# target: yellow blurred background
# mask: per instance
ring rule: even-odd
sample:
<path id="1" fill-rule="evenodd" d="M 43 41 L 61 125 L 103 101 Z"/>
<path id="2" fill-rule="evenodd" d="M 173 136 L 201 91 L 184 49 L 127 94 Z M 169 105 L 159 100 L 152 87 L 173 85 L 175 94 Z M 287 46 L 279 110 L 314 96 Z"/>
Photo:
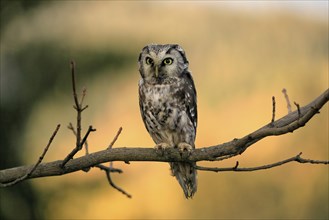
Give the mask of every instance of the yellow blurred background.
<path id="1" fill-rule="evenodd" d="M 303 105 L 307 104 L 328 88 L 328 1 L 310 2 L 172 2 L 47 1 L 35 5 L 3 4 L 1 10 L 3 21 L 1 29 L 1 108 L 6 115 L 19 114 L 22 120 L 14 124 L 5 116 L 1 116 L 2 125 L 12 126 L 11 133 L 3 127 L 2 133 L 11 145 L 1 145 L 1 152 L 8 146 L 14 149 L 19 159 L 16 165 L 1 153 L 1 159 L 11 166 L 31 164 L 37 160 L 55 127 L 59 122 L 62 126 L 44 161 L 62 160 L 74 146 L 75 140 L 71 131 L 65 128 L 71 122 L 75 123 L 69 65 L 71 59 L 76 60 L 79 90 L 87 88 L 85 103 L 90 107 L 83 112 L 83 126 L 84 132 L 90 124 L 98 130 L 88 138 L 89 150 L 93 152 L 105 149 L 122 125 L 123 131 L 114 147 L 153 147 L 153 143 L 145 129 L 139 113 L 137 85 L 140 78 L 137 65 L 137 58 L 144 45 L 151 43 L 178 43 L 185 49 L 197 89 L 199 118 L 196 147 L 204 147 L 222 143 L 241 137 L 270 122 L 272 111 L 271 97 L 276 96 L 276 118 L 282 117 L 287 113 L 286 102 L 281 90 L 286 87 L 291 100 Z M 114 182 L 132 195 L 132 200 L 110 187 L 103 172 L 93 169 L 87 173 L 79 172 L 59 177 L 51 177 L 31 180 L 8 189 L 1 189 L 1 216 L 10 219 L 22 217 L 48 219 L 246 219 L 328 219 L 328 166 L 292 163 L 269 170 L 245 173 L 215 173 L 198 171 L 198 191 L 192 200 L 186 200 L 178 183 L 170 174 L 167 163 L 135 162 L 128 164 L 115 161 L 114 166 L 123 170 L 124 174 L 111 174 Z M 238 160 L 241 167 L 259 166 L 285 159 L 303 152 L 303 157 L 328 161 L 328 104 L 306 126 L 290 134 L 278 137 L 270 137 L 250 147 L 243 155 L 220 162 L 200 162 L 199 165 L 222 167 L 234 166 Z M 24 187 L 29 187 L 34 196 L 33 201 L 25 200 Z M 23 187 L 22 195 L 13 194 L 18 187 Z"/>

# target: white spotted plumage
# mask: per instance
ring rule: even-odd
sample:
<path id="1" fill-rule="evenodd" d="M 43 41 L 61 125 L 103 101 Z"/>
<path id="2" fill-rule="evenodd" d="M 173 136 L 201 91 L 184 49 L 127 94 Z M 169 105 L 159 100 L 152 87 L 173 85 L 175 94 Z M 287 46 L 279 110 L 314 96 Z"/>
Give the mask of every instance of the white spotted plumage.
<path id="1" fill-rule="evenodd" d="M 171 44 L 162 45 L 152 44 L 144 47 L 139 57 L 139 70 L 142 78 L 139 83 L 139 99 L 141 114 L 146 128 L 149 133 L 156 144 L 165 144 L 171 147 L 178 147 L 182 145 L 195 148 L 194 140 L 195 141 L 197 122 L 197 115 L 196 92 L 192 76 L 188 68 L 188 62 L 184 51 L 179 45 Z M 179 162 L 170 163 L 172 172 L 179 182 L 183 189 L 186 198 L 191 198 L 197 190 L 197 174 L 194 167 L 196 163 Z"/>

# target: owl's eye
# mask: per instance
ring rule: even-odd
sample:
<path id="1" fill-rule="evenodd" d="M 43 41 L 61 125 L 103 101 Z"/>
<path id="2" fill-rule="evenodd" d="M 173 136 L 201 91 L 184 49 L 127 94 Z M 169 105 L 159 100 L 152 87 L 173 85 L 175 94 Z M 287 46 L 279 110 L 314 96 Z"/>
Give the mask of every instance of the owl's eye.
<path id="1" fill-rule="evenodd" d="M 152 65 L 153 63 L 153 59 L 149 57 L 148 58 L 147 56 L 145 61 L 147 65 Z"/>
<path id="2" fill-rule="evenodd" d="M 171 58 L 166 58 L 165 60 L 164 58 L 163 64 L 167 65 L 171 65 L 173 63 L 173 59 Z"/>

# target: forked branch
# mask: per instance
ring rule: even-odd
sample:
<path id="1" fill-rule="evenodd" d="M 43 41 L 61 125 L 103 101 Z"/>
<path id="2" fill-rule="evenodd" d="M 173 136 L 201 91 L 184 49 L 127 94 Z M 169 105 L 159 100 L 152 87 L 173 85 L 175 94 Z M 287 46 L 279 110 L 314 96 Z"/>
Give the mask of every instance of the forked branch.
<path id="1" fill-rule="evenodd" d="M 305 125 L 329 100 L 329 90 L 327 90 L 307 105 L 299 108 L 299 110 L 294 111 L 279 119 L 241 138 L 237 139 L 221 144 L 213 146 L 195 149 L 187 159 L 182 159 L 177 149 L 168 149 L 165 155 L 160 155 L 152 148 L 133 147 L 129 148 L 124 147 L 120 148 L 113 148 L 93 153 L 74 159 L 69 160 L 63 169 L 59 166 L 64 162 L 62 160 L 46 163 L 41 163 L 36 169 L 28 178 L 37 178 L 47 176 L 61 175 L 89 168 L 106 162 L 115 161 L 122 161 L 126 162 L 133 161 L 157 161 L 161 162 L 186 161 L 214 161 L 229 158 L 242 153 L 250 146 L 264 138 L 270 136 L 282 135 L 296 130 Z M 28 172 L 32 166 L 21 166 L 0 171 L 0 182 L 4 184 L 15 180 Z M 307 162 L 307 160 L 300 157 L 298 162 Z M 324 163 L 327 164 L 328 160 Z"/>
<path id="2" fill-rule="evenodd" d="M 81 139 L 81 132 L 82 128 L 81 124 L 82 116 L 82 112 L 89 106 L 87 105 L 83 107 L 83 102 L 86 95 L 86 89 L 84 88 L 82 93 L 81 100 L 78 100 L 78 96 L 76 90 L 76 83 L 75 66 L 75 62 L 71 60 L 71 69 L 72 83 L 74 103 L 75 105 L 73 106 L 77 113 L 77 123 L 76 130 L 73 126 L 71 122 L 68 127 L 73 133 L 76 138 L 76 147 L 66 156 L 61 165 L 62 170 L 69 160 L 73 159 L 74 155 L 79 151 L 80 151 L 84 145 L 86 150 L 86 155 L 90 154 L 89 153 L 87 139 L 90 133 L 96 131 L 91 125 L 88 129 L 82 140 Z M 111 172 L 117 172 L 122 173 L 122 171 L 118 169 L 114 169 L 111 161 L 109 167 L 99 164 L 98 164 L 93 167 L 97 167 L 102 170 L 105 171 L 108 181 L 111 186 L 124 194 L 129 198 L 131 198 L 131 195 L 127 193 L 122 189 L 116 185 L 114 183 L 111 178 Z M 109 146 L 108 149 L 112 148 L 112 147 L 116 141 L 122 130 L 121 126 L 118 132 Z M 91 167 L 87 167 L 83 169 L 83 171 L 88 172 Z"/>
<path id="3" fill-rule="evenodd" d="M 111 178 L 110 172 L 122 172 L 121 170 L 113 168 L 112 161 L 123 161 L 128 164 L 131 161 L 153 161 L 166 162 L 217 161 L 227 159 L 243 153 L 248 148 L 265 137 L 281 135 L 294 131 L 305 125 L 329 100 L 329 89 L 307 105 L 303 107 L 294 102 L 298 110 L 292 112 L 289 98 L 285 89 L 283 91 L 287 104 L 288 114 L 280 119 L 275 120 L 275 112 L 276 108 L 275 97 L 272 97 L 272 118 L 271 122 L 259 129 L 241 138 L 237 139 L 221 144 L 213 146 L 196 149 L 186 158 L 182 158 L 179 152 L 175 149 L 167 149 L 164 155 L 160 155 L 152 148 L 112 148 L 121 132 L 121 127 L 110 144 L 105 150 L 89 154 L 87 140 L 89 134 L 95 130 L 91 125 L 81 140 L 81 125 L 82 113 L 89 105 L 83 106 L 83 102 L 86 94 L 86 89 L 83 90 L 80 102 L 76 90 L 75 62 L 71 62 L 72 83 L 74 103 L 74 108 L 77 112 L 77 117 L 76 130 L 70 122 L 69 129 L 72 130 L 76 138 L 76 147 L 69 153 L 65 159 L 47 163 L 41 163 L 60 126 L 58 125 L 39 159 L 35 165 L 29 166 L 24 166 L 7 169 L 0 171 L 0 187 L 10 186 L 27 179 L 49 176 L 62 175 L 80 170 L 87 171 L 92 167 L 97 167 L 105 171 L 108 180 L 110 185 L 130 198 L 132 196 L 114 184 Z M 267 169 L 282 165 L 291 162 L 318 164 L 328 164 L 328 161 L 321 161 L 302 158 L 300 154 L 282 161 L 258 167 L 244 168 L 239 168 L 239 161 L 234 167 L 224 168 L 215 168 L 196 166 L 198 170 L 212 171 L 216 172 L 231 171 L 253 171 Z M 76 154 L 85 145 L 86 149 L 86 155 L 75 159 L 72 159 Z M 110 162 L 108 167 L 101 164 L 106 162 Z"/>
<path id="4" fill-rule="evenodd" d="M 16 184 L 25 180 L 26 179 L 30 178 L 30 177 L 44 158 L 48 150 L 60 127 L 60 124 L 58 124 L 55 130 L 49 140 L 48 143 L 44 149 L 44 151 L 43 152 L 34 166 L 32 166 L 30 170 L 20 177 L 10 182 L 4 183 L 4 185 L 1 181 L 0 185 L 1 187 L 5 187 L 12 186 Z"/>
<path id="5" fill-rule="evenodd" d="M 234 167 L 222 168 L 208 167 L 196 166 L 196 169 L 204 171 L 223 172 L 227 171 L 242 172 L 246 172 L 255 171 L 273 168 L 287 163 L 294 162 L 302 163 L 321 164 L 328 164 L 329 162 L 329 161 L 321 161 L 317 160 L 305 159 L 301 157 L 302 152 L 297 155 L 293 157 L 274 163 L 266 165 L 256 167 L 244 168 L 240 168 L 239 166 L 239 162 L 237 161 L 235 166 Z"/>
<path id="6" fill-rule="evenodd" d="M 83 107 L 83 101 L 86 94 L 86 89 L 83 89 L 81 100 L 79 103 L 78 98 L 78 96 L 76 90 L 76 85 L 75 66 L 75 62 L 71 61 L 70 65 L 71 69 L 72 87 L 73 92 L 74 106 L 73 106 L 77 113 L 77 123 L 76 132 L 74 129 L 71 123 L 70 123 L 69 127 L 74 133 L 76 137 L 76 146 L 66 157 L 63 161 L 61 165 L 62 169 L 68 161 L 72 159 L 77 152 L 81 150 L 88 137 L 91 131 L 92 132 L 97 130 L 91 127 L 93 126 L 89 126 L 89 128 L 86 133 L 84 137 L 81 142 L 81 129 L 82 131 L 81 124 L 81 115 L 84 110 L 89 106 L 87 105 Z"/>

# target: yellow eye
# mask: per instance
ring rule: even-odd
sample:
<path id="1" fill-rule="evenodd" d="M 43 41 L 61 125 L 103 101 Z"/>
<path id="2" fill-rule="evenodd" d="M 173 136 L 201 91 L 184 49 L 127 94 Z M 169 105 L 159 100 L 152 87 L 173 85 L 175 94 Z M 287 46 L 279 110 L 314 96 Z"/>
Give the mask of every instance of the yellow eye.
<path id="1" fill-rule="evenodd" d="M 153 62 L 152 58 L 148 57 L 147 56 L 145 61 L 147 65 L 152 65 L 153 63 Z"/>
<path id="2" fill-rule="evenodd" d="M 171 65 L 173 63 L 173 59 L 171 58 L 166 58 L 165 60 L 164 58 L 163 64 L 167 65 Z"/>

